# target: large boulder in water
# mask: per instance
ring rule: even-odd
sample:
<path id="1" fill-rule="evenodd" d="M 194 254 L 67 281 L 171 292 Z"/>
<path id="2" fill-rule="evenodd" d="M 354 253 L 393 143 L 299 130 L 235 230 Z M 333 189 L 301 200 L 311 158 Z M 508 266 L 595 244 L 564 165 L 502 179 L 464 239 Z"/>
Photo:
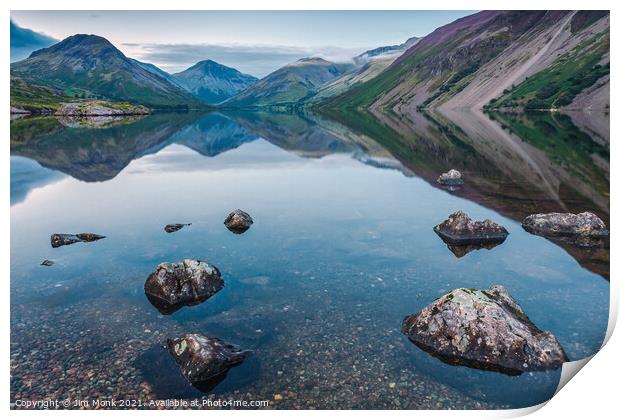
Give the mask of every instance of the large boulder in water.
<path id="1" fill-rule="evenodd" d="M 568 213 L 559 213 L 535 214 L 528 216 L 523 220 L 522 225 L 525 230 L 536 235 L 563 238 L 580 245 L 585 246 L 599 245 L 601 241 L 609 236 L 609 232 L 604 222 L 597 216 L 590 212 L 583 212 L 578 214 Z"/>
<path id="2" fill-rule="evenodd" d="M 458 170 L 451 169 L 446 173 L 442 173 L 436 181 L 442 185 L 449 186 L 459 186 L 464 184 L 461 174 Z"/>
<path id="3" fill-rule="evenodd" d="M 105 236 L 100 235 L 92 233 L 80 233 L 78 234 L 52 234 L 50 238 L 51 246 L 55 248 L 80 242 L 93 242 L 105 238 Z"/>
<path id="4" fill-rule="evenodd" d="M 560 368 L 567 358 L 560 344 L 552 333 L 540 330 L 533 324 L 503 286 L 494 286 L 485 291 L 464 288 L 456 289 L 439 298 L 416 314 L 408 316 L 403 320 L 402 331 L 410 340 L 424 350 L 448 363 L 468 366 L 511 374 L 519 374 L 524 371 L 534 371 Z"/>
<path id="5" fill-rule="evenodd" d="M 473 221 L 467 214 L 462 211 L 457 211 L 449 216 L 445 221 L 434 227 L 434 231 L 449 245 L 458 245 L 462 246 L 471 245 L 477 245 L 498 244 L 503 242 L 509 234 L 507 230 L 502 226 L 492 221 L 487 219 L 483 221 Z"/>
<path id="6" fill-rule="evenodd" d="M 224 222 L 225 226 L 233 233 L 240 234 L 248 230 L 253 223 L 252 217 L 247 213 L 239 209 L 236 209 L 228 215 Z"/>
<path id="7" fill-rule="evenodd" d="M 195 386 L 204 387 L 208 388 L 205 384 L 213 381 L 218 382 L 218 378 L 222 377 L 232 367 L 241 363 L 247 356 L 250 352 L 241 350 L 217 338 L 199 334 L 187 334 L 179 337 L 167 340 L 167 344 L 168 350 L 177 363 L 186 379 Z"/>
<path id="8" fill-rule="evenodd" d="M 190 259 L 186 259 L 178 263 L 160 263 L 155 271 L 149 275 L 144 286 L 145 293 L 153 305 L 163 314 L 170 314 L 184 306 L 192 306 L 203 302 L 211 297 L 224 287 L 224 282 L 218 268 L 204 261 Z"/>

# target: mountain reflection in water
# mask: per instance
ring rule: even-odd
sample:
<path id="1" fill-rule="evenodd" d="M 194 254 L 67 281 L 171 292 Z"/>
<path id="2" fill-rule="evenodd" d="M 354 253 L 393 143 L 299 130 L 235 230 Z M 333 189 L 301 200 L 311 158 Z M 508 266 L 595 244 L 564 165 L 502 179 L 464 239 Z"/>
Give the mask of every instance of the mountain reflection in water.
<path id="1" fill-rule="evenodd" d="M 570 116 L 558 113 L 511 114 L 444 111 L 433 111 L 404 116 L 378 113 L 373 115 L 357 113 L 347 121 L 337 122 L 315 114 L 300 114 L 256 112 L 194 114 L 190 113 L 158 114 L 136 119 L 91 120 L 84 118 L 68 122 L 51 117 L 25 118 L 11 121 L 11 154 L 35 160 L 43 168 L 31 171 L 27 183 L 19 178 L 21 160 L 12 165 L 12 203 L 22 200 L 30 189 L 62 177 L 46 169 L 61 172 L 82 181 L 100 182 L 112 179 L 134 160 L 158 152 L 171 144 L 183 145 L 207 157 L 213 157 L 260 138 L 282 149 L 307 158 L 317 158 L 336 153 L 350 154 L 361 162 L 380 168 L 397 169 L 407 176 L 418 176 L 437 188 L 443 188 L 435 182 L 438 175 L 451 168 L 459 169 L 466 181 L 462 187 L 445 189 L 451 194 L 468 199 L 518 221 L 532 213 L 593 211 L 609 225 L 609 143 L 608 116 L 574 113 Z M 581 248 L 571 243 L 554 240 L 587 269 L 609 279 L 609 246 Z M 573 122 L 582 123 L 581 130 Z"/>
<path id="2" fill-rule="evenodd" d="M 607 328 L 609 295 L 609 254 L 608 244 L 587 248 L 526 233 L 519 224 L 526 215 L 537 212 L 591 210 L 609 223 L 609 136 L 588 115 L 451 113 L 434 111 L 411 115 L 353 114 L 339 122 L 319 114 L 254 113 L 156 114 L 136 119 L 60 120 L 53 117 L 25 118 L 11 121 L 11 390 L 13 398 L 54 398 L 69 389 L 122 398 L 168 398 L 201 396 L 205 392 L 225 398 L 271 399 L 276 391 L 284 395 L 280 406 L 356 408 L 483 408 L 521 407 L 545 401 L 554 393 L 561 371 L 529 372 L 518 377 L 471 367 L 450 365 L 411 344 L 400 331 L 403 316 L 416 312 L 457 286 L 484 289 L 496 284 L 503 284 L 538 328 L 554 333 L 571 361 L 591 355 L 599 349 Z M 220 268 L 226 286 L 206 302 L 161 313 L 144 295 L 144 281 L 158 264 L 185 258 L 203 258 Z M 190 331 L 214 336 L 254 353 L 202 391 L 188 384 L 163 345 L 168 338 Z M 478 220 L 490 217 L 510 231 L 508 239 L 494 247 L 447 247 L 432 228 L 458 209 Z M 50 233 L 93 232 L 107 236 L 105 240 L 50 248 Z M 255 223 L 243 236 L 230 233 L 222 222 L 235 207 L 249 212 Z M 462 172 L 466 184 L 457 189 L 443 189 L 435 179 L 452 167 Z M 193 223 L 170 235 L 163 227 L 175 223 Z"/>

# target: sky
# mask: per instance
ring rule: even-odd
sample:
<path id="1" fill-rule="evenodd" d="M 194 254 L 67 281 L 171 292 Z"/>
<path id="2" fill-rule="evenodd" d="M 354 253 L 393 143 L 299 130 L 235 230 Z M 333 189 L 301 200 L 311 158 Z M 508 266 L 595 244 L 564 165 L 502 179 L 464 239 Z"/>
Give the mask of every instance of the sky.
<path id="1" fill-rule="evenodd" d="M 469 11 L 11 11 L 11 20 L 19 26 L 60 40 L 77 33 L 95 34 L 105 37 L 129 57 L 152 63 L 171 73 L 181 71 L 201 60 L 210 59 L 261 78 L 285 64 L 307 56 L 319 56 L 332 61 L 346 61 L 365 50 L 387 45 L 400 44 L 410 37 L 426 35 L 438 27 L 475 12 Z"/>

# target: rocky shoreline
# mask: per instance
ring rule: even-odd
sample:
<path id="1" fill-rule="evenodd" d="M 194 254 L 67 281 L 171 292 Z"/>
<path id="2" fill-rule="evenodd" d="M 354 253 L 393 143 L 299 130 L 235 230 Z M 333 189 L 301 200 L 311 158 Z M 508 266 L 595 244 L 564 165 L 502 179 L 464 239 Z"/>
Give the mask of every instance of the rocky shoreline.
<path id="1" fill-rule="evenodd" d="M 69 117 L 100 117 L 123 116 L 148 115 L 153 112 L 150 109 L 142 105 L 138 105 L 122 102 L 98 101 L 85 101 L 54 104 L 44 107 L 33 107 L 21 105 L 11 105 L 10 110 L 11 115 L 49 115 Z"/>

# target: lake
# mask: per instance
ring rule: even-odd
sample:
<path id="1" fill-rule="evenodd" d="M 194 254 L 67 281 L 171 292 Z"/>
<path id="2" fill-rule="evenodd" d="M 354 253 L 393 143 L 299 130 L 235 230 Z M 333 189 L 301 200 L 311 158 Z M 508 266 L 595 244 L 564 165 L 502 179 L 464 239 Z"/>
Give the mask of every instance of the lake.
<path id="1" fill-rule="evenodd" d="M 538 328 L 553 332 L 571 361 L 587 357 L 599 350 L 606 332 L 609 307 L 609 248 L 581 248 L 526 233 L 519 222 L 530 213 L 558 211 L 593 211 L 609 225 L 609 115 L 425 113 L 413 115 L 352 115 L 336 121 L 314 114 L 239 113 L 157 114 L 141 118 L 78 120 L 44 117 L 17 119 L 11 125 L 11 399 L 155 399 L 207 397 L 226 400 L 270 400 L 272 408 L 456 409 L 526 407 L 550 399 L 557 385 L 561 370 L 512 375 L 447 364 L 418 348 L 400 332 L 402 320 L 456 287 L 486 288 L 503 284 Z M 144 281 L 160 262 L 176 262 L 186 258 L 203 259 L 219 267 L 226 286 L 208 301 L 165 316 L 144 295 Z M 189 385 L 164 347 L 166 339 L 188 332 L 209 334 L 253 353 L 211 389 L 201 390 Z M 505 226 L 511 235 L 500 246 L 455 255 L 432 230 L 457 209 L 477 220 L 489 218 Z M 107 236 L 101 241 L 51 248 L 50 234 L 92 232 Z M 254 218 L 254 225 L 242 235 L 231 234 L 222 224 L 228 213 L 240 207 Z M 443 189 L 435 179 L 452 167 L 461 171 L 466 185 L 456 190 Z M 170 223 L 193 223 L 177 232 L 167 234 L 162 227 Z M 47 258 L 54 266 L 39 265 Z"/>

